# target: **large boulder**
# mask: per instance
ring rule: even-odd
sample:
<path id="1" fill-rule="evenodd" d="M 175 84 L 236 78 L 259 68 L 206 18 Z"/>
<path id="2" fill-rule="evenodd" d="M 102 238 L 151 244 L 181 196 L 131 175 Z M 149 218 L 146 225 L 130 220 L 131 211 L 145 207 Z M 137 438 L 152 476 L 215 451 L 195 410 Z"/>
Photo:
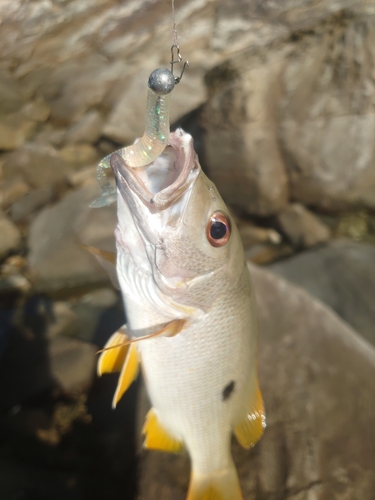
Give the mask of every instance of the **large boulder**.
<path id="1" fill-rule="evenodd" d="M 273 274 L 251 265 L 251 273 L 258 302 L 259 322 L 259 374 L 267 415 L 267 430 L 256 448 L 246 453 L 234 442 L 233 451 L 245 500 L 264 498 L 272 500 L 330 500 L 337 498 L 372 500 L 375 487 L 373 468 L 375 461 L 375 450 L 372 444 L 375 439 L 375 350 L 333 312 L 305 292 Z M 172 455 L 155 452 L 142 452 L 141 499 L 184 500 L 189 476 L 188 458 L 184 455 Z"/>
<path id="2" fill-rule="evenodd" d="M 375 289 L 375 245 L 363 243 L 343 239 L 334 241 L 325 246 L 301 253 L 279 262 L 270 265 L 269 269 L 291 282 L 305 289 L 314 296 L 332 308 L 359 333 L 370 342 L 375 345 L 375 309 L 374 305 Z"/>

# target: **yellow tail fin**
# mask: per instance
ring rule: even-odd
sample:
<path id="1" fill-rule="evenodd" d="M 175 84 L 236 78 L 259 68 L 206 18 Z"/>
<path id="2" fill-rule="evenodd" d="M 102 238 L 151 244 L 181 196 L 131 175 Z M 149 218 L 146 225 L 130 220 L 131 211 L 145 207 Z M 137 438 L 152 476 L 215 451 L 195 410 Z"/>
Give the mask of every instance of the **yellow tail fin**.
<path id="1" fill-rule="evenodd" d="M 234 465 L 229 468 L 221 471 L 217 471 L 209 475 L 202 475 L 193 471 L 190 482 L 188 494 L 186 500 L 243 500 L 238 478 Z"/>

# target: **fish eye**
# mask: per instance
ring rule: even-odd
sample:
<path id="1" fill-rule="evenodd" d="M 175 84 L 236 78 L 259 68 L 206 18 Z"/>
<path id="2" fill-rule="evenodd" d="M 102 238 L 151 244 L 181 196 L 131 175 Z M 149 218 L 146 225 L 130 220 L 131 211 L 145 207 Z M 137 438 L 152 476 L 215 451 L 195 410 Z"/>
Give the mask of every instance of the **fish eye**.
<path id="1" fill-rule="evenodd" d="M 211 245 L 215 247 L 220 247 L 226 244 L 229 240 L 231 232 L 231 227 L 229 218 L 224 212 L 218 211 L 212 214 L 206 228 L 206 232 L 207 238 Z"/>

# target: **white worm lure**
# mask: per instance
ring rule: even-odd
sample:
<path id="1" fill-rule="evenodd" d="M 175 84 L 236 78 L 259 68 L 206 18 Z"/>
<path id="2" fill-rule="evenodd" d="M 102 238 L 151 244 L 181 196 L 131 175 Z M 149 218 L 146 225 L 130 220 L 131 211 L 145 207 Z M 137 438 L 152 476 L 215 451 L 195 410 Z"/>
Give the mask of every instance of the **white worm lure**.
<path id="1" fill-rule="evenodd" d="M 153 71 L 150 76 L 148 82 L 148 90 L 146 110 L 146 120 L 145 131 L 142 137 L 134 143 L 134 144 L 116 151 L 126 162 L 130 166 L 133 168 L 143 167 L 151 163 L 162 154 L 167 144 L 170 131 L 169 111 L 170 101 L 170 95 L 174 88 L 180 81 L 188 62 L 185 62 L 180 76 L 176 78 L 173 74 L 173 64 L 181 61 L 181 57 L 178 45 L 173 45 L 171 49 L 172 54 L 171 71 L 166 68 L 160 68 Z M 101 196 L 90 205 L 93 208 L 98 208 L 109 205 L 116 201 L 116 189 L 110 182 L 107 172 L 110 167 L 110 160 L 112 153 L 104 158 L 99 164 L 97 168 L 97 177 L 102 190 Z M 177 60 L 174 59 L 174 49 L 177 49 Z"/>

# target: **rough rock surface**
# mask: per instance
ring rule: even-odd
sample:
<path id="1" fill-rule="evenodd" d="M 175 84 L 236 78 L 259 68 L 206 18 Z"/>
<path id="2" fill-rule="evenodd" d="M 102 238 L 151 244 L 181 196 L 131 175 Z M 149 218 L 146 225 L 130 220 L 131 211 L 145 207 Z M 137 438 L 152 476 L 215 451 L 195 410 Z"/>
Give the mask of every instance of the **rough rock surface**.
<path id="1" fill-rule="evenodd" d="M 2 258 L 8 254 L 12 250 L 16 249 L 20 245 L 21 239 L 21 234 L 18 228 L 0 211 L 0 258 Z"/>
<path id="2" fill-rule="evenodd" d="M 97 349 L 94 345 L 77 340 L 64 337 L 57 337 L 50 340 L 48 347 L 49 354 L 51 375 L 55 378 L 59 386 L 67 393 L 77 393 L 86 391 L 91 385 L 93 380 L 97 358 L 96 353 Z"/>
<path id="3" fill-rule="evenodd" d="M 295 284 L 302 287 L 333 309 L 365 338 L 375 345 L 375 305 L 374 301 L 375 293 L 375 249 L 374 245 L 359 243 L 348 240 L 337 240 L 324 247 L 310 250 L 294 256 L 286 260 L 269 265 L 269 269 Z"/>
<path id="4" fill-rule="evenodd" d="M 374 5 L 369 2 L 284 2 L 259 2 L 251 13 L 247 2 L 243 2 L 241 20 L 239 14 L 242 8 L 235 9 L 231 2 L 222 2 L 222 7 L 227 16 L 222 22 L 221 35 L 226 29 L 231 30 L 223 40 L 235 46 L 237 40 L 244 52 L 234 55 L 207 75 L 209 97 L 203 117 L 203 124 L 206 130 L 205 145 L 205 159 L 210 174 L 227 200 L 250 213 L 268 215 L 279 211 L 285 204 L 287 198 L 327 210 L 339 210 L 355 206 L 375 207 L 375 150 L 373 141 L 375 121 L 375 89 L 372 75 L 375 65 L 374 35 L 375 29 Z M 246 46 L 247 38 L 252 38 L 253 44 Z"/>
<path id="5" fill-rule="evenodd" d="M 372 444 L 375 438 L 375 385 L 375 350 L 344 322 L 317 300 L 280 278 L 259 268 L 250 267 L 259 306 L 259 361 L 260 381 L 267 413 L 267 428 L 264 436 L 254 450 L 247 452 L 234 443 L 233 449 L 245 500 L 264 498 L 275 500 L 330 500 L 338 498 L 372 500 L 375 483 L 372 465 L 375 461 L 375 450 Z M 184 500 L 188 483 L 189 470 L 187 457 L 153 452 L 142 452 L 141 499 Z"/>
<path id="6" fill-rule="evenodd" d="M 93 209 L 88 206 L 100 193 L 99 185 L 90 185 L 68 195 L 60 202 L 54 206 L 43 209 L 35 218 L 30 225 L 29 246 L 29 259 L 30 269 L 36 286 L 44 289 L 76 286 L 81 284 L 102 282 L 108 279 L 107 275 L 93 256 L 78 246 L 79 242 L 106 250 L 114 251 L 114 230 L 116 222 L 116 204 L 100 209 Z"/>
<path id="7" fill-rule="evenodd" d="M 311 212 L 302 205 L 297 203 L 294 203 L 285 208 L 277 217 L 277 221 L 283 233 L 284 233 L 294 246 L 299 247 L 309 247 L 328 241 L 330 237 L 330 229 Z"/>

